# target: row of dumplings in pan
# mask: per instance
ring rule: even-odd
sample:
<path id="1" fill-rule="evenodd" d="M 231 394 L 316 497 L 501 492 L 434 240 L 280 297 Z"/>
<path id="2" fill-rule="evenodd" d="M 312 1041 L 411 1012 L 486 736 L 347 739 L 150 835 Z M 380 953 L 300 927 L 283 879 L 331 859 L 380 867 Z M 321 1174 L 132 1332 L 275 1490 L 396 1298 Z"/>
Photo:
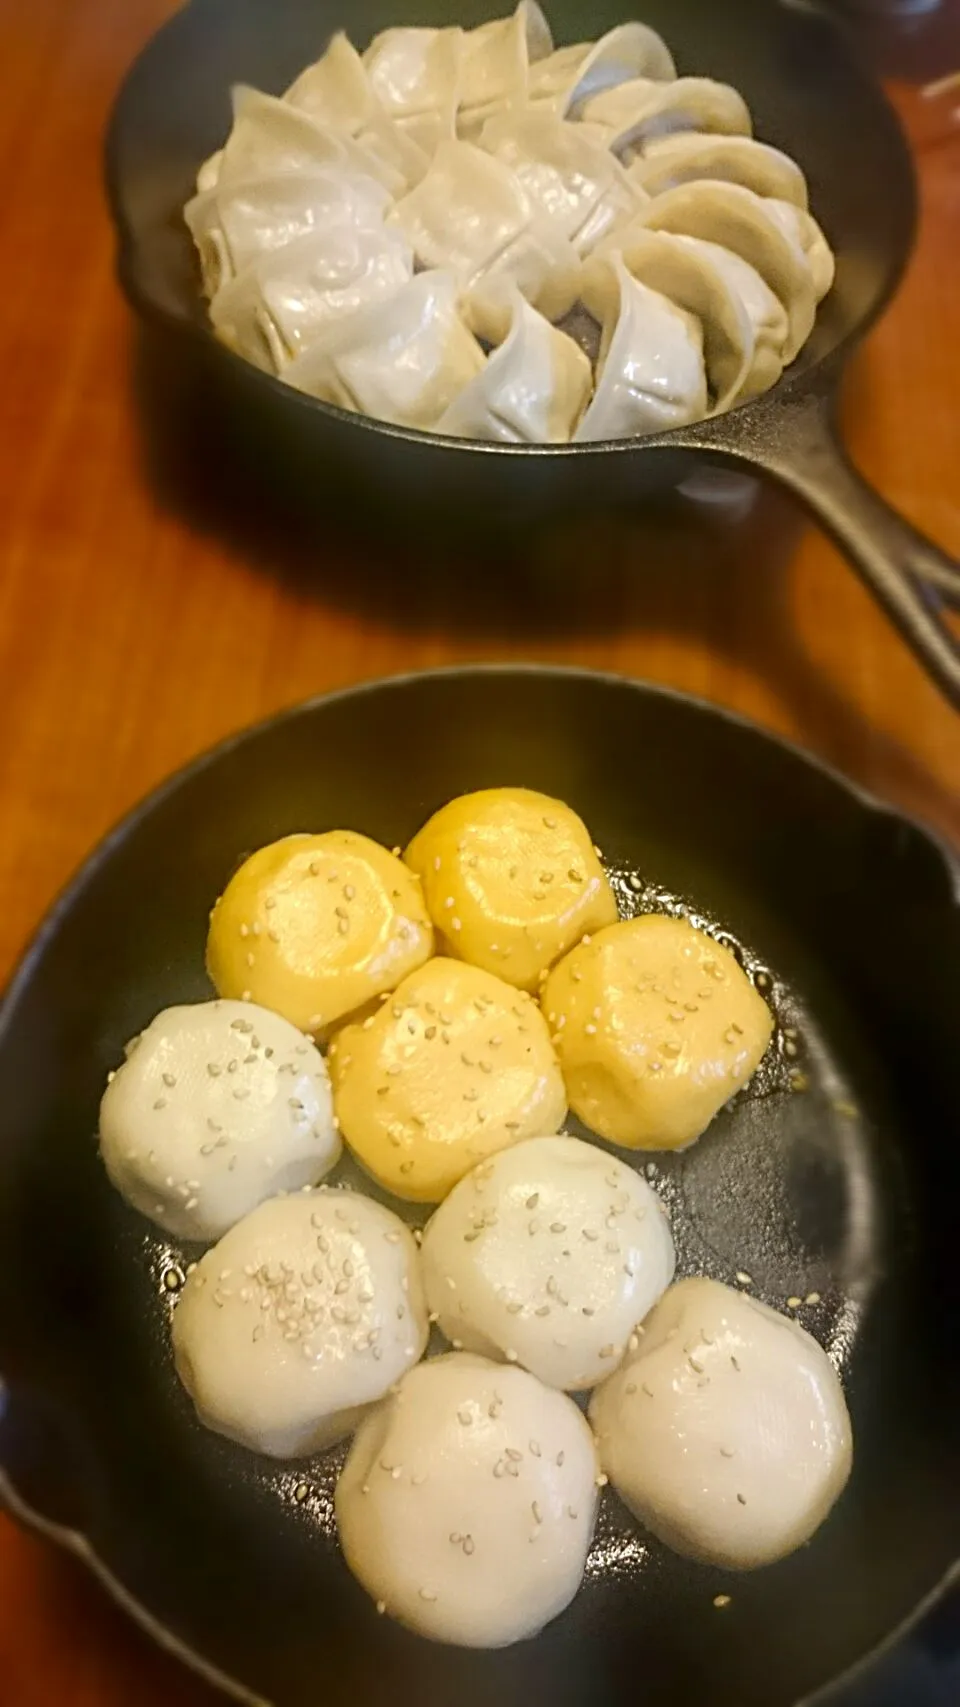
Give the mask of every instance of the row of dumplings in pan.
<path id="1" fill-rule="evenodd" d="M 809 209 L 804 173 L 785 154 L 752 138 L 750 113 L 737 90 L 706 78 L 678 77 L 664 42 L 642 23 L 623 24 L 596 43 L 554 49 L 548 25 L 533 0 L 522 0 L 514 15 L 471 30 L 404 28 L 385 30 L 361 56 L 341 33 L 280 99 L 246 87 L 234 89 L 234 123 L 224 147 L 204 163 L 185 216 L 196 245 L 213 328 L 238 353 L 310 395 L 376 418 L 454 436 L 521 443 L 599 440 L 655 432 L 702 418 L 769 388 L 805 343 L 833 276 L 833 254 Z"/>
<path id="2" fill-rule="evenodd" d="M 164 1010 L 132 1044 L 102 1097 L 99 1141 L 110 1178 L 128 1200 L 172 1235 L 208 1246 L 195 1263 L 169 1268 L 174 1364 L 203 1424 L 247 1448 L 280 1459 L 305 1459 L 354 1434 L 335 1496 L 344 1557 L 379 1608 L 433 1639 L 496 1647 L 533 1633 L 571 1601 L 584 1573 L 601 1488 L 609 1479 L 642 1524 L 677 1551 L 722 1568 L 749 1569 L 782 1557 L 811 1536 L 843 1489 L 851 1463 L 850 1425 L 840 1384 L 827 1356 L 799 1323 L 712 1279 L 674 1280 L 676 1256 L 669 1220 L 653 1187 L 626 1159 L 560 1132 L 569 1102 L 591 1130 L 629 1148 L 686 1146 L 755 1069 L 774 1030 L 769 1008 L 727 947 L 683 920 L 651 914 L 625 919 L 586 825 L 565 803 L 527 789 L 486 789 L 442 806 L 400 854 L 350 830 L 287 836 L 245 858 L 211 913 L 206 959 L 219 999 Z M 421 1233 L 381 1200 L 334 1181 L 343 1140 L 382 1192 L 436 1207 Z M 450 1349 L 422 1364 L 432 1326 Z M 589 1395 L 589 1421 L 567 1394 Z"/>

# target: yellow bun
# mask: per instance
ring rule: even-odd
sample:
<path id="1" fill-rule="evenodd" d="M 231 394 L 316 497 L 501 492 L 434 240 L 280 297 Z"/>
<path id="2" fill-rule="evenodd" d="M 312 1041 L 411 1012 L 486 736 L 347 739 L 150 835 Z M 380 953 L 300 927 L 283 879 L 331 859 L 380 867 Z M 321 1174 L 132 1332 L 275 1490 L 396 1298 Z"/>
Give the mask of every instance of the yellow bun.
<path id="1" fill-rule="evenodd" d="M 546 795 L 522 788 L 497 788 L 458 797 L 435 813 L 406 849 L 405 861 L 421 878 L 430 915 L 443 940 L 443 951 L 487 970 L 521 989 L 536 990 L 541 974 L 585 934 L 617 920 L 616 902 L 584 824 L 567 805 Z"/>
<path id="2" fill-rule="evenodd" d="M 258 850 L 237 870 L 212 914 L 207 946 L 207 969 L 221 997 L 249 999 L 280 1014 L 304 1031 L 320 1033 L 388 990 L 428 959 L 433 949 L 433 934 L 419 881 L 399 859 L 371 839 L 351 831 L 331 831 L 320 835 L 294 834 Z"/>
<path id="3" fill-rule="evenodd" d="M 555 1133 L 565 1118 L 566 1102 L 561 1074 L 542 1013 L 528 996 L 478 968 L 440 957 L 406 978 L 377 1014 L 340 1032 L 330 1050 L 329 1063 L 342 1136 L 366 1169 L 384 1188 L 407 1200 L 440 1201 L 464 1175 L 485 1158 L 522 1139 Z"/>
<path id="4" fill-rule="evenodd" d="M 636 1149 L 684 1148 L 701 1134 L 722 1105 L 748 1080 L 762 1057 L 773 1030 L 773 1017 L 732 954 L 709 936 L 682 920 L 649 914 L 611 927 L 574 949 L 553 971 L 544 988 L 543 1005 L 561 1063 L 571 1108 L 591 1130 L 612 1141 Z"/>

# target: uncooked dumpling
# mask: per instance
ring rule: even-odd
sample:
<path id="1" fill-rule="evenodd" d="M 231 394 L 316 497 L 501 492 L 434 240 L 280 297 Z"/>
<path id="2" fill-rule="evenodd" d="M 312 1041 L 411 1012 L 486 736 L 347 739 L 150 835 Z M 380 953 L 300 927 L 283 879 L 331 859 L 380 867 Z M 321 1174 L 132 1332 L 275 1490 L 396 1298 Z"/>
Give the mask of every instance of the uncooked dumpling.
<path id="1" fill-rule="evenodd" d="M 648 1149 L 682 1148 L 695 1140 L 726 1101 L 745 1084 L 760 1062 L 773 1030 L 772 1013 L 728 949 L 684 920 L 661 915 L 644 915 L 606 928 L 568 954 L 551 973 L 544 990 L 543 1005 L 560 1059 L 571 1107 L 590 1129 L 617 1144 Z"/>
<path id="2" fill-rule="evenodd" d="M 568 805 L 533 789 L 484 789 L 457 798 L 437 810 L 410 843 L 403 858 L 421 878 L 428 907 L 446 950 L 526 990 L 535 990 L 547 968 L 586 933 L 613 922 L 617 916 L 616 901 L 584 823 Z"/>
<path id="3" fill-rule="evenodd" d="M 765 197 L 776 197 L 803 210 L 807 208 L 807 187 L 803 172 L 796 163 L 778 149 L 743 135 L 687 132 L 656 137 L 645 141 L 643 150 L 632 162 L 627 176 L 653 196 L 682 183 L 699 179 L 711 179 L 737 183 Z"/>
<path id="4" fill-rule="evenodd" d="M 659 432 L 702 418 L 709 411 L 701 323 L 658 292 L 641 283 L 629 273 L 619 255 L 614 254 L 604 263 L 584 273 L 583 301 L 602 327 L 595 395 L 574 436 L 579 441 L 604 440 Z"/>
<path id="5" fill-rule="evenodd" d="M 282 1014 L 305 1031 L 319 1034 L 399 983 L 406 974 L 426 962 L 433 950 L 433 935 L 419 883 L 396 857 L 367 837 L 351 831 L 330 831 L 320 835 L 294 834 L 266 846 L 246 859 L 231 879 L 211 915 L 206 957 L 210 975 L 221 995 L 251 999 Z"/>
<path id="6" fill-rule="evenodd" d="M 177 1371 L 204 1425 L 259 1453 L 293 1459 L 323 1450 L 351 1431 L 362 1416 L 422 1355 L 429 1335 L 416 1247 L 409 1229 L 385 1207 L 353 1192 L 324 1190 L 274 1198 L 244 1218 L 189 1272 L 173 1315 L 172 1336 Z"/>
<path id="7" fill-rule="evenodd" d="M 632 187 L 628 177 L 608 149 L 591 137 L 590 128 L 563 120 L 550 110 L 529 107 L 500 114 L 488 121 L 481 134 L 481 146 L 510 169 L 522 186 L 541 219 L 573 243 L 580 253 L 586 253 L 616 224 L 631 219 L 646 197 Z"/>
<path id="8" fill-rule="evenodd" d="M 100 1148 L 110 1179 L 130 1203 L 173 1236 L 197 1241 L 217 1238 L 269 1196 L 319 1182 L 337 1162 L 340 1152 L 326 1067 L 313 1042 L 280 1016 L 250 1003 L 216 1001 L 170 1008 L 160 1013 L 128 1048 L 126 1061 L 111 1076 L 100 1109 Z"/>
<path id="9" fill-rule="evenodd" d="M 339 31 L 332 38 L 327 49 L 320 59 L 302 72 L 285 92 L 284 100 L 334 129 L 355 136 L 376 111 L 378 103 L 362 59 L 343 31 Z"/>
<path id="10" fill-rule="evenodd" d="M 506 106 L 522 103 L 526 99 L 530 65 L 550 54 L 553 44 L 550 28 L 536 0 L 521 0 L 514 13 L 506 18 L 497 19 L 466 32 L 460 71 L 458 133 L 470 139 L 492 112 Z"/>
<path id="11" fill-rule="evenodd" d="M 384 304 L 354 315 L 331 330 L 286 371 L 285 379 L 297 388 L 340 407 L 383 420 L 432 431 L 456 396 L 484 368 L 485 354 L 458 314 L 459 281 L 450 272 L 428 271 L 416 275 Z"/>
<path id="12" fill-rule="evenodd" d="M 439 956 L 404 981 L 375 1015 L 340 1032 L 331 1047 L 329 1060 L 342 1136 L 363 1166 L 386 1189 L 408 1200 L 437 1203 L 477 1163 L 509 1145 L 537 1134 L 559 1130 L 567 1110 L 560 1070 L 542 1014 L 529 997 L 482 970 Z"/>
<path id="13" fill-rule="evenodd" d="M 192 199 L 183 212 L 198 250 L 206 293 L 212 298 L 251 262 L 300 238 L 329 233 L 335 226 L 371 232 L 382 228 L 383 217 L 391 201 L 388 193 L 378 181 L 335 166 L 308 172 L 282 172 L 246 180 L 234 179 Z"/>
<path id="14" fill-rule="evenodd" d="M 675 1258 L 671 1235 L 658 1198 L 638 1173 L 592 1144 L 563 1136 L 532 1139 L 494 1156 L 459 1183 L 436 1212 L 425 1230 L 421 1252 L 427 1300 L 443 1333 L 469 1351 L 518 1362 L 549 1385 L 569 1390 L 589 1388 L 609 1375 L 626 1352 L 631 1335 L 673 1278 Z"/>
<path id="15" fill-rule="evenodd" d="M 325 227 L 260 256 L 218 293 L 211 305 L 211 318 L 219 336 L 252 361 L 281 372 L 340 321 L 351 320 L 361 309 L 381 306 L 397 295 L 413 276 L 413 257 L 401 233 L 381 224 L 362 225 L 345 220 L 333 220 Z"/>
<path id="16" fill-rule="evenodd" d="M 711 270 L 722 278 L 729 290 L 739 301 L 752 326 L 752 358 L 738 394 L 741 400 L 765 391 L 778 381 L 783 369 L 789 326 L 786 310 L 778 297 L 755 269 L 739 255 L 717 243 L 685 235 L 673 234 L 671 241 L 708 264 Z"/>
<path id="17" fill-rule="evenodd" d="M 835 258 L 817 222 L 808 211 L 782 199 L 767 196 L 764 200 L 764 209 L 768 217 L 774 218 L 779 227 L 805 258 L 810 271 L 815 297 L 818 303 L 832 287 L 835 271 Z"/>
<path id="18" fill-rule="evenodd" d="M 669 1289 L 648 1319 L 637 1351 L 594 1395 L 589 1409 L 604 1469 L 634 1515 L 674 1551 L 712 1565 L 741 1571 L 769 1564 L 800 1548 L 822 1523 L 845 1486 L 852 1463 L 851 1425 L 840 1382 L 824 1351 L 800 1325 L 746 1295 L 708 1279 L 686 1279 Z"/>
<path id="19" fill-rule="evenodd" d="M 600 257 L 618 250 L 630 275 L 696 319 L 702 330 L 703 352 L 711 410 L 714 414 L 728 408 L 741 393 L 753 368 L 755 338 L 752 320 L 738 292 L 731 287 L 724 268 L 714 265 L 706 244 L 697 245 L 668 233 L 651 231 L 635 223 L 607 240 L 600 252 Z M 599 266 L 608 264 L 601 258 L 589 263 L 582 276 L 582 288 L 592 295 L 591 283 Z"/>
<path id="20" fill-rule="evenodd" d="M 774 212 L 769 212 L 767 200 L 738 185 L 718 182 L 693 182 L 674 188 L 650 200 L 639 218 L 647 227 L 705 239 L 733 251 L 753 267 L 786 308 L 789 333 L 784 350 L 784 363 L 791 362 L 810 334 L 817 308 L 811 268 L 797 239 L 786 235 Z"/>
<path id="21" fill-rule="evenodd" d="M 378 178 L 393 196 L 405 189 L 404 176 L 379 161 L 348 135 L 314 119 L 309 113 L 267 94 L 240 84 L 233 90 L 234 124 L 221 155 L 217 183 L 225 185 L 233 179 L 247 180 L 258 176 L 336 166 Z"/>
<path id="22" fill-rule="evenodd" d="M 463 388 L 437 423 L 435 431 L 465 438 L 505 443 L 568 443 L 593 388 L 590 362 L 573 340 L 532 308 L 515 287 L 504 293 L 505 300 L 483 307 L 476 305 L 469 317 L 472 329 L 494 346 L 481 372 Z"/>
<path id="23" fill-rule="evenodd" d="M 402 130 L 431 155 L 440 142 L 454 139 L 464 45 L 464 31 L 458 27 L 439 29 L 400 26 L 382 31 L 364 52 L 363 61 L 375 93 L 386 113 L 396 121 Z"/>
<path id="24" fill-rule="evenodd" d="M 569 1604 L 580 1585 L 592 1534 L 597 1498 L 597 1463 L 591 1432 L 576 1405 L 567 1396 L 546 1388 L 524 1371 L 498 1366 L 465 1354 L 453 1354 L 422 1364 L 403 1378 L 398 1389 L 360 1426 L 335 1491 L 340 1540 L 348 1566 L 380 1608 L 420 1635 L 469 1648 L 498 1648 L 534 1635 Z"/>
<path id="25" fill-rule="evenodd" d="M 594 43 L 585 43 L 561 48 L 542 60 L 532 69 L 529 84 L 530 101 L 546 101 L 562 116 L 569 112 L 579 118 L 585 117 L 583 107 L 591 96 L 637 78 L 672 80 L 675 76 L 674 62 L 663 40 L 654 30 L 639 22 L 630 22 L 614 28 Z"/>
<path id="26" fill-rule="evenodd" d="M 596 94 L 582 103 L 576 115 L 583 121 L 602 128 L 610 148 L 629 157 L 632 151 L 643 147 L 653 139 L 679 131 L 716 132 L 749 137 L 752 128 L 749 110 L 740 94 L 730 86 L 704 78 L 683 78 L 667 83 L 642 80 L 625 82 Z"/>
<path id="27" fill-rule="evenodd" d="M 425 177 L 394 209 L 390 220 L 404 233 L 421 267 L 450 269 L 468 283 L 531 223 L 531 206 L 520 184 L 502 164 L 474 145 L 459 141 L 441 144 Z"/>

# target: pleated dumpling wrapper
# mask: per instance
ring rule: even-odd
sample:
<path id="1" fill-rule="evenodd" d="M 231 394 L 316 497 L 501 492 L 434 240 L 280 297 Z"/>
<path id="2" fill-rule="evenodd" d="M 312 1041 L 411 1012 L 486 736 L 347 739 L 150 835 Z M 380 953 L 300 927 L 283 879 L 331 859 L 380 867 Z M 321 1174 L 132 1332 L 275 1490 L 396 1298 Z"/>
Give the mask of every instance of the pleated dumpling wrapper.
<path id="1" fill-rule="evenodd" d="M 668 83 L 640 80 L 605 89 L 581 103 L 576 116 L 602 131 L 610 148 L 629 159 L 654 139 L 681 131 L 710 132 L 748 137 L 753 129 L 749 109 L 739 92 L 730 86 L 706 78 L 690 77 Z"/>
<path id="2" fill-rule="evenodd" d="M 746 1084 L 761 1060 L 773 1031 L 773 1014 L 728 948 L 682 919 L 650 914 L 617 923 L 576 947 L 552 970 L 541 999 L 561 1065 L 571 1108 L 591 1130 L 614 1143 L 641 1149 L 682 1149 L 694 1141 L 733 1094 Z"/>
<path id="3" fill-rule="evenodd" d="M 599 265 L 589 269 L 582 282 L 583 302 L 602 327 L 595 395 L 576 432 L 575 441 L 596 441 L 650 434 L 702 419 L 708 412 L 708 397 L 701 322 L 668 298 L 635 279 L 616 252 Z"/>
<path id="4" fill-rule="evenodd" d="M 362 1417 L 424 1353 L 429 1332 L 416 1246 L 408 1227 L 384 1206 L 354 1192 L 322 1189 L 271 1199 L 235 1225 L 188 1275 L 173 1313 L 172 1338 L 177 1371 L 204 1425 L 254 1451 L 278 1458 L 296 1458 L 322 1451 L 352 1431 Z"/>
<path id="5" fill-rule="evenodd" d="M 674 1277 L 675 1257 L 672 1237 L 659 1199 L 637 1171 L 595 1146 L 564 1135 L 532 1139 L 504 1151 L 476 1169 L 456 1186 L 428 1223 L 420 1250 L 428 1303 L 442 1332 L 468 1350 L 522 1364 L 548 1385 L 568 1390 L 588 1389 L 611 1374 L 628 1349 L 635 1329 Z"/>
<path id="6" fill-rule="evenodd" d="M 268 845 L 248 857 L 231 879 L 211 915 L 206 966 L 221 995 L 256 1001 L 288 1018 L 305 1031 L 318 1035 L 397 985 L 410 972 L 428 960 L 433 951 L 433 933 L 418 880 L 393 854 L 367 837 L 351 831 L 331 831 L 319 835 L 295 834 Z"/>
<path id="7" fill-rule="evenodd" d="M 624 265 L 632 277 L 691 316 L 700 324 L 710 411 L 715 414 L 731 406 L 747 384 L 754 365 L 755 334 L 752 319 L 739 293 L 733 288 L 723 268 L 715 264 L 707 245 L 693 243 L 667 233 L 651 231 L 636 223 L 613 235 L 585 266 L 581 287 L 592 301 L 598 270 L 610 266 L 610 256 L 619 251 Z"/>
<path id="8" fill-rule="evenodd" d="M 674 62 L 662 38 L 648 26 L 635 21 L 615 27 L 597 41 L 561 47 L 532 67 L 529 82 L 530 102 L 546 103 L 561 116 L 583 117 L 583 105 L 592 95 L 631 80 L 642 79 L 672 80 L 675 76 Z"/>
<path id="9" fill-rule="evenodd" d="M 530 991 L 536 990 L 547 969 L 585 934 L 617 920 L 616 901 L 585 823 L 567 804 L 532 789 L 484 789 L 458 797 L 437 810 L 410 843 L 403 858 L 421 878 L 429 912 L 440 934 L 443 951 L 481 967 L 509 983 Z"/>
<path id="10" fill-rule="evenodd" d="M 568 335 L 553 326 L 527 302 L 515 286 L 472 302 L 465 313 L 472 330 L 493 347 L 481 372 L 463 388 L 436 424 L 436 431 L 460 437 L 499 443 L 568 443 L 592 390 L 592 371 L 587 357 Z"/>
<path id="11" fill-rule="evenodd" d="M 580 255 L 589 252 L 611 229 L 632 219 L 647 198 L 645 193 L 633 184 L 607 146 L 592 137 L 589 127 L 563 120 L 548 108 L 528 107 L 495 115 L 484 127 L 480 139 L 481 147 L 510 169 L 523 188 L 543 223 L 572 243 Z"/>
<path id="12" fill-rule="evenodd" d="M 286 382 L 318 398 L 377 419 L 432 431 L 456 397 L 483 369 L 487 357 L 459 315 L 459 284 L 452 272 L 426 271 L 416 275 L 385 302 L 340 322 L 285 371 Z"/>
<path id="13" fill-rule="evenodd" d="M 521 0 L 512 15 L 478 26 L 465 34 L 458 95 L 457 131 L 462 136 L 471 140 L 493 112 L 524 103 L 527 97 L 530 67 L 550 54 L 553 47 L 552 33 L 537 0 Z"/>
<path id="14" fill-rule="evenodd" d="M 355 137 L 382 109 L 362 58 L 342 30 L 334 34 L 321 58 L 306 68 L 287 89 L 283 98 L 289 104 L 306 112 L 323 124 Z"/>
<path id="15" fill-rule="evenodd" d="M 457 141 L 440 144 L 425 178 L 395 206 L 389 218 L 405 235 L 421 267 L 450 270 L 465 289 L 491 274 L 513 279 L 526 296 L 551 319 L 558 319 L 576 300 L 578 256 L 561 231 L 536 216 L 536 211 L 518 178 L 500 161 L 472 143 Z"/>
<path id="16" fill-rule="evenodd" d="M 812 330 L 817 305 L 812 269 L 798 240 L 784 233 L 775 213 L 770 213 L 767 200 L 736 184 L 713 181 L 697 181 L 673 188 L 652 199 L 642 211 L 639 221 L 648 228 L 701 238 L 727 248 L 750 264 L 783 304 L 789 325 L 783 354 L 785 365 L 793 360 Z"/>
<path id="17" fill-rule="evenodd" d="M 430 158 L 441 142 L 454 139 L 464 46 L 464 30 L 455 26 L 440 29 L 401 26 L 389 28 L 376 36 L 363 54 L 363 62 L 376 96 L 384 111 Z"/>
<path id="18" fill-rule="evenodd" d="M 407 185 L 402 172 L 385 164 L 344 131 L 333 130 L 303 110 L 275 97 L 242 84 L 233 89 L 234 124 L 220 157 L 217 184 L 285 171 L 303 171 L 336 165 L 378 178 L 393 197 L 403 193 Z"/>
<path id="19" fill-rule="evenodd" d="M 413 277 L 413 257 L 401 233 L 380 223 L 362 224 L 348 220 L 332 220 L 327 226 L 258 257 L 216 295 L 211 305 L 211 319 L 219 337 L 254 363 L 288 377 L 285 369 L 323 340 L 324 335 L 361 313 L 387 307 Z"/>
<path id="20" fill-rule="evenodd" d="M 852 1430 L 841 1384 L 824 1350 L 799 1324 L 751 1297 L 707 1278 L 681 1280 L 666 1293 L 648 1318 L 636 1351 L 592 1397 L 590 1412 L 604 1470 L 633 1514 L 672 1550 L 710 1565 L 742 1571 L 770 1564 L 803 1546 L 824 1520 L 847 1483 L 852 1461 Z"/>
<path id="21" fill-rule="evenodd" d="M 166 1008 L 128 1045 L 126 1060 L 111 1076 L 100 1109 L 100 1150 L 110 1178 L 124 1198 L 175 1238 L 205 1241 L 219 1237 L 268 1196 L 318 1183 L 338 1161 L 340 1150 L 326 1065 L 311 1040 L 278 1014 L 249 1003 L 216 1001 Z"/>
<path id="22" fill-rule="evenodd" d="M 287 171 L 219 183 L 187 204 L 183 214 L 198 250 L 206 294 L 212 298 L 257 258 L 301 238 L 327 233 L 338 227 L 375 231 L 381 228 L 391 198 L 383 185 L 374 179 L 335 165 L 305 172 Z"/>
<path id="23" fill-rule="evenodd" d="M 817 304 L 830 291 L 835 275 L 835 258 L 822 230 L 810 213 L 787 200 L 768 196 L 762 203 L 768 217 L 772 217 L 790 241 L 794 243 L 808 265 Z"/>
<path id="24" fill-rule="evenodd" d="M 541 1133 L 558 1131 L 566 1114 L 566 1099 L 558 1063 L 543 1015 L 530 997 L 482 970 L 439 956 L 404 981 L 374 1015 L 341 1031 L 330 1047 L 329 1062 L 342 1135 L 361 1164 L 383 1188 L 411 1201 L 437 1202 L 479 1162 L 510 1145 Z"/>
<path id="25" fill-rule="evenodd" d="M 597 1501 L 598 1466 L 590 1428 L 572 1400 L 519 1369 L 510 1369 L 462 1352 L 427 1361 L 411 1372 L 358 1431 L 336 1488 L 335 1507 L 340 1539 L 347 1564 L 382 1612 L 432 1640 L 474 1648 L 499 1648 L 532 1636 L 568 1606 L 580 1586 L 592 1535 Z"/>
<path id="26" fill-rule="evenodd" d="M 652 196 L 683 183 L 700 179 L 714 179 L 736 183 L 762 196 L 778 198 L 805 211 L 807 207 L 807 187 L 803 172 L 791 158 L 776 148 L 745 135 L 716 133 L 682 132 L 649 139 L 628 169 L 628 177 Z"/>

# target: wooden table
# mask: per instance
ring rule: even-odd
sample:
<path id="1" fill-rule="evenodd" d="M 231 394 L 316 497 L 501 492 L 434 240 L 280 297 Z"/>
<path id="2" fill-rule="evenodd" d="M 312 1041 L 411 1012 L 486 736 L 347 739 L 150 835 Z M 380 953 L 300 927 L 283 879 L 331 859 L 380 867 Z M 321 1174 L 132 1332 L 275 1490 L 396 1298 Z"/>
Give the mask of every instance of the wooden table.
<path id="1" fill-rule="evenodd" d="M 611 531 L 604 583 L 571 580 L 559 591 L 541 568 L 524 587 L 489 576 L 466 588 L 455 569 L 422 592 L 395 588 L 388 559 L 367 551 L 349 561 L 340 545 L 306 551 L 244 513 L 230 526 L 201 473 L 159 456 L 136 392 L 136 333 L 113 280 L 112 242 L 100 190 L 100 133 L 125 64 L 171 6 L 154 0 L 0 0 L 0 247 L 4 260 L 0 321 L 0 977 L 6 974 L 46 904 L 93 842 L 152 784 L 227 731 L 320 689 L 403 668 L 490 657 L 575 661 L 649 677 L 709 696 L 796 738 L 867 785 L 956 836 L 960 830 L 960 726 L 834 550 L 772 492 L 746 523 L 721 525 L 674 513 Z M 955 248 L 960 219 L 958 148 L 914 90 L 893 86 L 892 93 L 918 145 L 924 205 L 919 250 L 896 304 L 870 342 L 847 388 L 848 435 L 859 465 L 909 517 L 960 557 L 960 477 L 955 400 L 960 384 L 960 315 Z M 200 1707 L 214 1698 L 132 1629 L 72 1564 L 0 1518 L 0 1695 L 12 1707 Z"/>

